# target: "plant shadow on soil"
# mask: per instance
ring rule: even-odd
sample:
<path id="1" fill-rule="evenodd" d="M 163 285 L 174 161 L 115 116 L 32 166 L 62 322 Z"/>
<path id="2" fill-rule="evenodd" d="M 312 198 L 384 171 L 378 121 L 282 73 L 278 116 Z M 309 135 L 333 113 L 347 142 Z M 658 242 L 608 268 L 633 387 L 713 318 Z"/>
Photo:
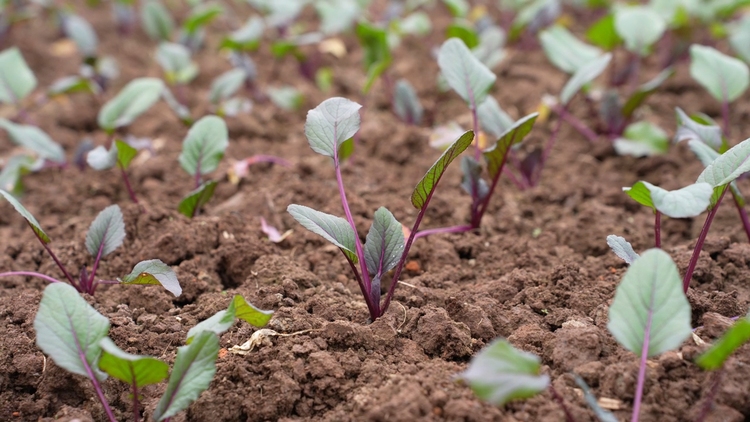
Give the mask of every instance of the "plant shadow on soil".
<path id="1" fill-rule="evenodd" d="M 291 169 L 262 165 L 251 167 L 249 177 L 236 186 L 226 179 L 227 159 L 216 173 L 221 183 L 204 214 L 190 221 L 176 212 L 176 204 L 193 182 L 176 164 L 185 129 L 162 103 L 130 127 L 132 134 L 163 139 L 154 157 L 133 163 L 132 178 L 147 211 L 130 204 L 116 172 L 49 170 L 27 176 L 23 202 L 54 240 L 52 247 L 72 269 L 90 263 L 82 241 L 89 223 L 101 209 L 114 202 L 124 207 L 127 235 L 124 245 L 102 262 L 101 278 L 123 276 L 141 259 L 158 258 L 175 267 L 185 293 L 177 299 L 156 287 L 104 287 L 89 302 L 112 321 L 111 338 L 126 352 L 153 355 L 171 363 L 189 328 L 226 306 L 235 292 L 261 308 L 277 311 L 268 329 L 295 336 L 267 338 L 264 344 L 245 356 L 222 352 L 211 388 L 173 421 L 344 420 L 561 421 L 565 415 L 547 393 L 500 409 L 481 402 L 453 378 L 479 349 L 498 336 L 507 337 L 514 346 L 537 354 L 579 422 L 595 420 L 575 387 L 571 372 L 581 375 L 599 397 L 616 399 L 618 418 L 628 418 L 635 388 L 638 359 L 618 346 L 606 329 L 608 305 L 627 266 L 607 250 L 607 234 L 625 235 L 638 251 L 651 247 L 652 217 L 622 194 L 621 188 L 642 179 L 672 189 L 692 183 L 702 167 L 681 144 L 663 156 L 639 159 L 617 156 L 605 141 L 593 146 L 566 127 L 538 187 L 521 193 L 504 179 L 478 234 L 440 235 L 418 241 L 412 251 L 410 267 L 387 315 L 368 325 L 366 306 L 340 252 L 295 223 L 284 209 L 293 202 L 341 215 L 331 163 L 310 151 L 303 134 L 304 112 L 333 94 L 361 101 L 358 92 L 364 79 L 354 38 L 344 38 L 351 54 L 342 59 L 324 58 L 337 74 L 333 93 L 325 95 L 297 76 L 295 64 L 285 60 L 274 75 L 268 51 L 257 54 L 261 82 L 292 84 L 307 96 L 300 112 L 283 112 L 266 103 L 258 103 L 250 115 L 228 120 L 231 142 L 227 156 L 236 160 L 257 153 L 280 155 L 295 164 Z M 36 346 L 32 323 L 45 283 L 31 279 L 0 279 L 0 420 L 104 420 L 104 414 L 88 382 L 55 366 Z M 386 205 L 400 221 L 410 226 L 416 214 L 408 199 L 413 186 L 440 153 L 427 147 L 428 127 L 406 127 L 389 112 L 386 97 L 377 88 L 365 111 L 360 146 L 343 173 L 353 213 L 363 238 L 375 208 Z M 750 249 L 733 208 L 726 206 L 718 215 L 701 258 L 689 296 L 697 335 L 707 342 L 721 335 L 735 316 L 746 314 L 750 300 Z M 686 421 L 696 416 L 712 379 L 691 361 L 703 349 L 690 340 L 677 350 L 650 361 L 641 421 Z M 535 110 L 542 95 L 560 90 L 565 78 L 548 64 L 541 51 L 512 51 L 498 70 L 498 82 L 491 93 L 516 119 Z M 465 107 L 457 96 L 435 90 L 437 68 L 429 49 L 443 40 L 437 29 L 427 40 L 406 39 L 394 62 L 393 74 L 413 82 L 433 122 L 470 121 Z M 100 34 L 101 50 L 118 58 L 122 74 L 108 96 L 133 77 L 160 74 L 151 57 L 154 45 L 140 32 L 124 38 L 117 35 L 108 9 L 80 9 Z M 37 109 L 30 117 L 70 152 L 85 135 L 104 141 L 95 124 L 99 104 L 90 97 L 78 96 Z M 77 70 L 78 57 L 55 57 L 49 47 L 57 38 L 56 30 L 39 18 L 15 28 L 3 46 L 18 45 L 43 86 Z M 0 206 L 0 269 L 59 273 L 22 220 L 6 205 Z M 719 107 L 690 79 L 684 65 L 662 91 L 651 98 L 648 119 L 673 129 L 675 105 L 716 115 Z M 728 363 L 712 415 L 739 422 L 750 416 L 750 347 L 745 346 Z M 467 220 L 469 198 L 461 192 L 458 165 L 445 175 L 422 227 L 437 227 Z M 664 246 L 683 272 L 703 219 L 665 221 Z M 196 55 L 202 72 L 188 93 L 191 108 L 205 114 L 209 82 L 230 66 L 209 49 Z M 129 419 L 128 387 L 108 379 L 103 385 L 119 420 Z M 279 245 L 270 244 L 260 231 L 259 215 L 283 230 L 293 228 L 295 233 Z M 750 102 L 742 99 L 734 109 L 735 133 L 750 135 Z M 224 349 L 245 342 L 255 330 L 239 323 L 220 339 Z M 142 402 L 150 415 L 165 386 L 145 387 Z M 538 146 L 549 133 L 549 123 L 537 123 L 529 143 Z M 444 11 L 434 11 L 436 28 L 448 22 Z M 573 111 L 580 116 L 587 112 L 578 102 Z"/>

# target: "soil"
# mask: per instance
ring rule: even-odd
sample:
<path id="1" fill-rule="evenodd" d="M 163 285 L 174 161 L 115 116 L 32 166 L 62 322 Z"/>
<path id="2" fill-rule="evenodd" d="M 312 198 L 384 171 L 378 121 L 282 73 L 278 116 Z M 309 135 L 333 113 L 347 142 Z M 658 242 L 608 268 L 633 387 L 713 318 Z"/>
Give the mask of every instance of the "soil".
<path id="1" fill-rule="evenodd" d="M 117 202 L 125 214 L 127 237 L 122 247 L 103 260 L 98 276 L 108 280 L 128 273 L 139 260 L 158 258 L 174 267 L 185 292 L 176 298 L 157 286 L 109 286 L 86 299 L 112 322 L 111 337 L 126 352 L 156 356 L 171 364 L 190 327 L 227 306 L 234 293 L 262 308 L 276 311 L 268 328 L 289 336 L 266 337 L 262 345 L 246 355 L 221 352 L 212 386 L 173 421 L 315 420 L 320 421 L 562 421 L 565 413 L 548 393 L 499 408 L 481 402 L 455 378 L 476 352 L 498 336 L 542 358 L 543 369 L 578 422 L 595 421 L 571 375 L 578 373 L 623 421 L 630 418 L 638 364 L 636 356 L 620 347 L 606 329 L 608 305 L 627 266 L 609 251 L 605 239 L 610 233 L 625 236 L 639 252 L 652 246 L 653 215 L 627 198 L 620 189 L 641 179 L 671 189 L 693 183 L 702 166 L 683 145 L 673 145 L 667 154 L 648 158 L 618 157 L 606 139 L 592 145 L 566 124 L 539 186 L 520 192 L 504 177 L 478 233 L 433 236 L 415 243 L 408 268 L 388 313 L 373 324 L 345 261 L 334 247 L 300 227 L 284 210 L 291 202 L 342 215 L 332 165 L 309 149 L 303 133 L 305 111 L 334 94 L 363 102 L 359 90 L 365 78 L 355 38 L 343 37 L 349 52 L 344 58 L 320 57 L 336 74 L 333 90 L 325 94 L 300 76 L 292 58 L 275 64 L 266 47 L 252 55 L 259 67 L 259 86 L 291 84 L 306 95 L 300 111 L 285 111 L 258 101 L 250 114 L 228 119 L 231 141 L 226 158 L 213 177 L 220 181 L 214 198 L 201 215 L 189 220 L 175 211 L 179 199 L 192 188 L 192 180 L 176 163 L 186 129 L 164 104 L 159 104 L 126 130 L 135 136 L 158 139 L 156 153 L 136 159 L 130 174 L 146 212 L 131 203 L 116 171 L 49 169 L 26 176 L 23 202 L 53 239 L 52 247 L 68 269 L 92 264 L 83 242 L 88 225 L 102 208 Z M 390 111 L 381 81 L 367 100 L 359 146 L 343 173 L 351 208 L 363 239 L 376 207 L 387 206 L 399 220 L 410 226 L 417 214 L 409 202 L 410 190 L 440 153 L 427 147 L 431 124 L 471 121 L 465 105 L 455 94 L 436 90 L 437 66 L 431 52 L 442 40 L 449 16 L 440 6 L 430 11 L 436 29 L 425 39 L 407 37 L 396 53 L 391 76 L 407 78 L 416 88 L 429 119 L 421 127 L 403 125 Z M 0 280 L 0 421 L 103 421 L 106 417 L 88 381 L 59 368 L 37 348 L 32 323 L 46 282 L 22 277 Z M 718 212 L 688 294 L 696 336 L 707 343 L 721 335 L 734 317 L 746 314 L 750 300 L 750 248 L 734 208 L 727 204 Z M 678 349 L 650 360 L 641 421 L 687 421 L 699 415 L 715 376 L 700 370 L 692 361 L 706 347 L 691 339 Z M 559 92 L 566 77 L 551 66 L 538 48 L 510 49 L 491 94 L 516 119 L 535 110 L 543 94 Z M 109 6 L 90 9 L 79 4 L 79 12 L 93 24 L 101 41 L 100 51 L 117 58 L 122 75 L 104 97 L 111 98 L 130 78 L 161 75 L 152 57 L 155 45 L 138 29 L 129 37 L 117 33 Z M 62 55 L 52 47 L 60 35 L 48 16 L 15 25 L 2 47 L 18 46 L 44 88 L 59 77 L 75 73 L 81 60 L 77 54 Z M 106 140 L 95 124 L 100 102 L 89 95 L 76 95 L 31 111 L 29 118 L 62 144 L 71 158 L 81 138 L 92 137 L 98 145 Z M 0 270 L 33 270 L 63 277 L 20 217 L 6 204 L 0 206 Z M 683 61 L 674 77 L 649 101 L 641 116 L 673 132 L 675 106 L 717 117 L 720 107 L 690 77 Z M 740 421 L 750 419 L 750 347 L 744 346 L 728 360 L 707 421 Z M 248 16 L 249 10 L 230 4 L 239 11 L 212 24 L 207 47 L 195 56 L 202 72 L 185 93 L 194 116 L 208 113 L 207 92 L 212 80 L 231 65 L 214 51 L 220 36 Z M 454 165 L 443 179 L 422 227 L 437 227 L 468 222 L 469 200 L 460 188 L 460 170 Z M 703 219 L 665 220 L 663 245 L 684 272 Z M 231 162 L 254 154 L 273 154 L 291 161 L 291 169 L 265 164 L 251 167 L 249 177 L 234 185 L 225 176 Z M 108 379 L 103 385 L 119 421 L 131 418 L 127 386 Z M 732 107 L 733 134 L 750 134 L 750 103 L 747 94 Z M 243 322 L 220 337 L 224 349 L 244 343 L 256 330 Z M 281 230 L 295 230 L 280 244 L 270 243 L 259 229 L 261 216 Z M 163 384 L 143 389 L 144 415 L 150 415 L 165 388 Z M 526 149 L 543 144 L 555 120 L 536 124 Z M 657 60 L 648 60 L 642 81 L 659 72 Z M 589 112 L 584 101 L 576 100 L 571 112 L 584 118 Z M 10 155 L 11 143 L 3 138 L 0 153 Z"/>

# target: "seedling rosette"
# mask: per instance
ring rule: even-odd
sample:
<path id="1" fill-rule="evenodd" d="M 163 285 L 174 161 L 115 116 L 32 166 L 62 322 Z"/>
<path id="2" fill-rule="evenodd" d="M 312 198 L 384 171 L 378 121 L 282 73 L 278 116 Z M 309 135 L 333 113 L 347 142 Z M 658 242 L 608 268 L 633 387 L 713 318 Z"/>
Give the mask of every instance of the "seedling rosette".
<path id="1" fill-rule="evenodd" d="M 203 176 L 214 171 L 223 157 L 228 144 L 228 130 L 223 119 L 216 116 L 205 116 L 196 122 L 188 132 L 183 142 L 183 149 L 179 157 L 179 162 L 182 168 L 194 178 L 194 190 L 187 195 L 179 204 L 178 209 L 182 214 L 192 218 L 210 200 L 217 185 L 216 181 L 209 181 L 203 182 Z"/>

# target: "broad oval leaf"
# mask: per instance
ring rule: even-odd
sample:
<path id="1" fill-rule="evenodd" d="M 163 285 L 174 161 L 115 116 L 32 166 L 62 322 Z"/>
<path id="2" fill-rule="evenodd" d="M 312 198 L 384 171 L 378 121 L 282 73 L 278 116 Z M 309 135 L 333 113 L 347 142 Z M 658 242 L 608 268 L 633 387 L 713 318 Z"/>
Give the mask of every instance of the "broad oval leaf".
<path id="1" fill-rule="evenodd" d="M 540 32 L 539 39 L 543 49 L 548 59 L 559 69 L 567 73 L 572 74 L 585 65 L 600 56 L 602 53 L 601 49 L 589 45 L 581 41 L 577 38 L 564 27 L 558 24 L 550 27 Z"/>
<path id="2" fill-rule="evenodd" d="M 117 95 L 103 106 L 98 115 L 98 124 L 103 129 L 110 132 L 119 127 L 126 126 L 156 103 L 161 96 L 164 89 L 164 84 L 160 79 L 152 78 L 137 78 L 128 83 Z"/>
<path id="3" fill-rule="evenodd" d="M 178 211 L 182 214 L 190 218 L 193 218 L 201 208 L 207 204 L 211 199 L 218 184 L 216 181 L 207 181 L 196 189 L 190 192 L 182 199 L 178 205 Z"/>
<path id="4" fill-rule="evenodd" d="M 287 207 L 287 211 L 301 224 L 306 228 L 314 233 L 319 235 L 342 250 L 348 259 L 355 263 L 359 262 L 355 250 L 355 233 L 348 221 L 343 218 L 320 212 L 308 207 L 295 204 L 292 204 Z"/>
<path id="5" fill-rule="evenodd" d="M 99 361 L 99 368 L 111 376 L 122 381 L 140 388 L 146 385 L 156 384 L 166 379 L 169 373 L 169 366 L 164 362 L 160 360 L 149 356 L 135 355 L 126 352 L 119 348 L 109 337 L 104 337 L 99 344 L 103 352 Z"/>
<path id="6" fill-rule="evenodd" d="M 157 421 L 161 421 L 172 416 L 188 407 L 203 391 L 207 389 L 216 371 L 215 363 L 219 352 L 219 340 L 215 333 L 208 331 L 203 331 L 196 336 L 190 345 L 179 347 L 171 375 L 169 379 L 166 391 L 156 406 L 152 417 Z"/>
<path id="7" fill-rule="evenodd" d="M 616 152 L 620 155 L 629 155 L 637 157 L 656 155 L 665 153 L 668 149 L 669 145 L 669 141 L 666 132 L 656 125 L 647 121 L 642 121 L 628 125 L 624 132 L 622 137 L 615 139 L 613 143 Z"/>
<path id="8" fill-rule="evenodd" d="M 112 252 L 121 245 L 126 235 L 125 230 L 125 225 L 122 213 L 118 205 L 111 205 L 100 212 L 90 226 L 86 236 L 85 245 L 90 254 L 94 257 L 103 257 Z"/>
<path id="9" fill-rule="evenodd" d="M 631 244 L 624 238 L 620 236 L 614 235 L 608 235 L 606 239 L 608 245 L 615 254 L 624 261 L 628 264 L 632 264 L 639 256 L 634 250 Z"/>
<path id="10" fill-rule="evenodd" d="M 18 48 L 13 47 L 0 52 L 0 102 L 7 103 L 16 103 L 23 99 L 34 90 L 37 85 L 37 80 L 34 74 L 25 61 Z"/>
<path id="11" fill-rule="evenodd" d="M 0 128 L 5 129 L 13 142 L 26 148 L 32 151 L 41 158 L 58 163 L 66 163 L 65 153 L 62 147 L 51 139 L 47 133 L 35 126 L 18 124 L 6 119 L 0 118 Z"/>
<path id="12" fill-rule="evenodd" d="M 42 243 L 47 244 L 51 241 L 48 235 L 44 232 L 39 223 L 31 213 L 12 195 L 4 190 L 0 190 L 0 195 L 4 197 L 13 207 L 27 222 Z"/>
<path id="13" fill-rule="evenodd" d="M 500 137 L 494 146 L 484 151 L 483 155 L 487 163 L 487 168 L 489 176 L 493 179 L 499 174 L 506 159 L 508 151 L 512 146 L 521 142 L 530 132 L 540 113 L 532 113 L 520 119 L 516 122 L 503 134 Z"/>
<path id="14" fill-rule="evenodd" d="M 223 157 L 228 144 L 228 130 L 226 124 L 222 118 L 215 116 L 205 116 L 196 122 L 188 132 L 183 142 L 183 148 L 179 157 L 179 161 L 183 169 L 191 175 L 204 175 L 214 171 Z"/>
<path id="15" fill-rule="evenodd" d="M 438 54 L 438 63 L 442 74 L 451 88 L 469 105 L 470 109 L 476 109 L 486 98 L 489 90 L 496 80 L 495 74 L 475 57 L 464 43 L 459 38 L 450 38 L 442 44 Z"/>
<path id="16" fill-rule="evenodd" d="M 728 357 L 738 348 L 750 340 L 750 314 L 734 323 L 721 338 L 717 340 L 711 348 L 702 354 L 696 359 L 696 363 L 702 368 L 706 370 L 713 370 L 721 368 Z"/>
<path id="17" fill-rule="evenodd" d="M 704 182 L 709 184 L 715 188 L 725 185 L 733 181 L 744 173 L 750 171 L 750 139 L 746 139 L 733 147 L 722 154 L 709 164 L 699 176 L 696 182 Z"/>
<path id="18" fill-rule="evenodd" d="M 500 406 L 512 400 L 517 399 L 529 398 L 545 390 L 550 385 L 550 379 L 548 375 L 540 375 L 540 358 L 532 354 L 516 349 L 506 339 L 496 339 L 473 357 L 466 371 L 458 376 L 469 385 L 478 397 L 494 405 Z"/>
<path id="19" fill-rule="evenodd" d="M 83 18 L 74 14 L 63 16 L 62 27 L 66 37 L 72 39 L 76 45 L 80 53 L 85 57 L 95 57 L 97 54 L 98 38 L 91 24 Z"/>
<path id="20" fill-rule="evenodd" d="M 646 251 L 630 266 L 616 291 L 614 299 L 610 307 L 608 328 L 618 342 L 640 357 L 645 343 L 648 357 L 652 357 L 661 353 L 678 347 L 691 333 L 691 312 L 690 305 L 682 290 L 682 283 L 676 266 L 668 254 L 659 248 Z"/>
<path id="21" fill-rule="evenodd" d="M 477 109 L 477 113 L 482 130 L 494 139 L 498 139 L 514 125 L 514 120 L 500 107 L 498 103 L 493 97 L 489 96 Z"/>
<path id="22" fill-rule="evenodd" d="M 175 296 L 179 296 L 182 292 L 180 284 L 174 271 L 166 264 L 160 260 L 156 259 L 140 261 L 133 269 L 130 274 L 126 275 L 119 280 L 121 284 L 132 285 L 160 285 Z"/>
<path id="23" fill-rule="evenodd" d="M 423 109 L 415 90 L 411 84 L 406 79 L 400 79 L 396 82 L 394 96 L 394 111 L 399 118 L 405 123 L 419 125 L 421 121 L 423 113 Z"/>
<path id="24" fill-rule="evenodd" d="M 224 73 L 218 77 L 212 82 L 209 95 L 209 101 L 214 104 L 218 104 L 219 102 L 227 99 L 234 95 L 246 80 L 247 76 L 246 72 L 243 69 L 235 68 Z"/>
<path id="25" fill-rule="evenodd" d="M 674 218 L 683 218 L 694 217 L 702 213 L 709 207 L 713 193 L 713 187 L 706 183 L 697 183 L 672 191 L 668 191 L 659 187 L 644 181 L 639 181 L 631 187 L 623 189 L 628 195 L 639 203 L 660 212 L 665 215 Z"/>
<path id="26" fill-rule="evenodd" d="M 154 40 L 161 40 L 165 41 L 169 40 L 174 29 L 174 21 L 169 11 L 157 0 L 150 0 L 145 2 L 141 10 L 141 17 L 142 27 L 150 38 Z"/>
<path id="27" fill-rule="evenodd" d="M 750 82 L 750 71 L 745 63 L 738 59 L 726 55 L 711 47 L 694 44 L 690 48 L 691 61 L 690 68 L 690 74 L 699 83 L 717 100 L 721 102 L 732 102 L 742 95 L 747 89 Z"/>
<path id="28" fill-rule="evenodd" d="M 345 141 L 353 137 L 360 127 L 360 117 L 359 112 L 361 105 L 345 98 L 335 97 L 324 101 L 314 109 L 308 112 L 305 125 L 305 134 L 312 149 L 317 153 L 334 158 L 338 157 L 338 150 Z"/>
<path id="29" fill-rule="evenodd" d="M 39 308 L 33 323 L 36 334 L 36 344 L 44 353 L 51 357 L 55 364 L 72 373 L 88 377 L 87 365 L 98 379 L 103 380 L 107 375 L 99 371 L 97 363 L 101 354 L 100 341 L 107 336 L 110 325 L 108 319 L 100 314 L 82 298 L 75 288 L 65 283 L 52 283 L 45 288 Z"/>
<path id="30" fill-rule="evenodd" d="M 474 131 L 467 131 L 460 137 L 449 147 L 448 147 L 417 184 L 411 196 L 411 202 L 415 208 L 420 209 L 427 205 L 437 185 L 448 166 L 454 160 L 467 148 L 472 144 L 474 137 Z"/>
<path id="31" fill-rule="evenodd" d="M 643 56 L 648 54 L 649 47 L 661 38 L 667 27 L 666 22 L 659 14 L 650 7 L 646 6 L 622 6 L 615 9 L 615 28 L 619 36 L 623 39 L 626 49 L 632 52 Z"/>
<path id="32" fill-rule="evenodd" d="M 612 53 L 607 53 L 589 62 L 582 66 L 575 72 L 562 89 L 560 95 L 560 99 L 563 105 L 566 105 L 573 97 L 577 93 L 586 85 L 593 81 L 595 79 L 606 69 L 610 62 L 612 57 Z"/>
<path id="33" fill-rule="evenodd" d="M 678 142 L 686 140 L 690 141 L 695 140 L 699 141 L 718 151 L 723 146 L 724 142 L 722 138 L 722 132 L 720 127 L 715 125 L 707 125 L 697 122 L 685 113 L 681 108 L 677 107 L 676 110 L 678 126 L 674 140 Z"/>
<path id="34" fill-rule="evenodd" d="M 402 256 L 404 245 L 404 237 L 401 224 L 395 218 L 390 211 L 381 206 L 374 214 L 372 224 L 366 238 L 366 242 L 364 248 L 365 259 L 369 273 L 379 280 L 398 263 Z"/>

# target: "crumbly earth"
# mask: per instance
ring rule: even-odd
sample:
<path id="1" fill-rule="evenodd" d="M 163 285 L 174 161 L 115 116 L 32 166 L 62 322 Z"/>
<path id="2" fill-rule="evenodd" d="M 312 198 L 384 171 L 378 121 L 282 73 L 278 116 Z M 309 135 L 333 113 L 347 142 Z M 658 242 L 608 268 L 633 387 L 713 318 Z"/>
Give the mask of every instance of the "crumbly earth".
<path id="1" fill-rule="evenodd" d="M 23 202 L 53 239 L 52 247 L 68 269 L 92 264 L 83 244 L 86 229 L 98 212 L 115 202 L 124 209 L 127 233 L 125 244 L 103 261 L 99 274 L 103 280 L 123 276 L 140 260 L 158 258 L 174 267 L 185 292 L 177 299 L 158 287 L 107 286 L 86 299 L 112 322 L 111 337 L 126 352 L 151 355 L 171 363 L 189 328 L 227 306 L 232 294 L 240 294 L 259 307 L 276 311 L 269 327 L 284 336 L 266 337 L 263 344 L 245 356 L 222 352 L 211 387 L 174 421 L 349 420 L 390 421 L 562 421 L 564 412 L 548 393 L 499 408 L 481 402 L 455 378 L 475 353 L 497 336 L 541 357 L 544 370 L 578 422 L 595 421 L 571 375 L 579 374 L 622 420 L 630 419 L 638 359 L 617 344 L 606 328 L 608 307 L 627 266 L 609 251 L 604 238 L 611 233 L 625 236 L 639 252 L 652 246 L 652 215 L 625 196 L 620 189 L 642 179 L 672 189 L 694 182 L 702 167 L 684 145 L 673 145 L 667 155 L 645 158 L 619 157 L 605 138 L 592 145 L 566 125 L 538 187 L 521 192 L 504 178 L 478 233 L 440 235 L 417 241 L 410 255 L 411 263 L 387 315 L 372 324 L 350 270 L 336 249 L 299 226 L 284 210 L 290 202 L 342 215 L 331 162 L 309 150 L 303 132 L 305 111 L 334 94 L 363 102 L 359 90 L 365 79 L 355 38 L 346 35 L 347 57 L 320 56 L 336 73 L 333 90 L 325 94 L 301 77 L 293 60 L 274 61 L 266 46 L 253 55 L 259 67 L 259 87 L 290 84 L 305 93 L 305 105 L 297 112 L 282 111 L 268 102 L 256 102 L 251 114 L 228 119 L 231 140 L 226 159 L 213 176 L 219 183 L 215 197 L 200 216 L 190 220 L 176 212 L 176 204 L 193 185 L 176 161 L 187 130 L 162 103 L 126 129 L 136 136 L 157 139 L 155 155 L 136 159 L 130 174 L 146 212 L 131 204 L 116 171 L 52 169 L 26 176 Z M 366 102 L 359 146 L 343 172 L 352 211 L 363 238 L 376 207 L 387 206 L 399 220 L 410 226 L 417 214 L 408 200 L 413 186 L 440 153 L 427 146 L 431 125 L 457 120 L 466 127 L 471 117 L 457 95 L 436 90 L 437 66 L 430 52 L 442 41 L 447 11 L 435 8 L 435 32 L 425 39 L 407 38 L 396 54 L 390 77 L 410 80 L 426 108 L 426 122 L 418 127 L 403 125 L 390 111 L 380 81 Z M 37 348 L 32 324 L 45 282 L 19 277 L 0 279 L 0 421 L 105 420 L 104 412 L 87 380 L 61 370 Z M 688 294 L 696 337 L 710 343 L 732 323 L 729 318 L 746 314 L 750 300 L 750 248 L 733 207 L 725 205 L 717 215 Z M 715 377 L 692 362 L 705 347 L 691 338 L 678 349 L 650 360 L 641 421 L 690 421 L 699 414 Z M 491 94 L 515 119 L 535 110 L 543 94 L 558 92 L 566 77 L 549 65 L 540 49 L 510 48 Z M 18 24 L 3 41 L 3 48 L 18 45 L 44 88 L 59 77 L 75 73 L 81 57 L 53 47 L 59 35 L 47 16 Z M 117 34 L 109 8 L 89 9 L 78 5 L 100 35 L 101 51 L 117 58 L 122 74 L 105 99 L 134 77 L 161 75 L 152 57 L 155 46 L 139 29 L 131 37 Z M 80 139 L 89 136 L 99 145 L 106 140 L 95 124 L 100 101 L 84 94 L 33 109 L 28 117 L 63 145 L 71 158 Z M 0 206 L 0 270 L 32 270 L 63 277 L 23 221 L 7 204 Z M 689 76 L 683 60 L 675 76 L 648 103 L 640 116 L 673 131 L 675 106 L 716 116 L 720 107 Z M 745 346 L 728 361 L 707 421 L 741 421 L 750 418 L 750 347 Z M 221 32 L 237 26 L 249 11 L 233 4 L 239 11 L 212 24 L 208 47 L 195 56 L 202 72 L 185 93 L 194 117 L 208 112 L 207 93 L 212 79 L 230 66 L 215 50 Z M 460 188 L 460 171 L 453 165 L 442 181 L 422 227 L 436 227 L 467 222 L 470 202 Z M 664 247 L 684 271 L 704 218 L 664 221 Z M 238 185 L 226 178 L 229 161 L 267 153 L 290 160 L 291 168 L 257 164 Z M 103 384 L 119 421 L 130 419 L 128 387 L 110 379 Z M 747 95 L 732 106 L 734 143 L 749 133 Z M 256 329 L 239 322 L 220 338 L 224 349 L 246 342 Z M 295 230 L 283 243 L 271 244 L 259 229 L 261 216 L 281 230 Z M 555 120 L 537 123 L 525 151 L 543 145 Z M 142 399 L 147 421 L 166 386 L 145 387 Z M 643 81 L 658 72 L 656 60 L 647 61 Z M 572 112 L 587 119 L 585 102 L 576 100 Z M 3 136 L 0 152 L 8 157 L 12 145 Z"/>

